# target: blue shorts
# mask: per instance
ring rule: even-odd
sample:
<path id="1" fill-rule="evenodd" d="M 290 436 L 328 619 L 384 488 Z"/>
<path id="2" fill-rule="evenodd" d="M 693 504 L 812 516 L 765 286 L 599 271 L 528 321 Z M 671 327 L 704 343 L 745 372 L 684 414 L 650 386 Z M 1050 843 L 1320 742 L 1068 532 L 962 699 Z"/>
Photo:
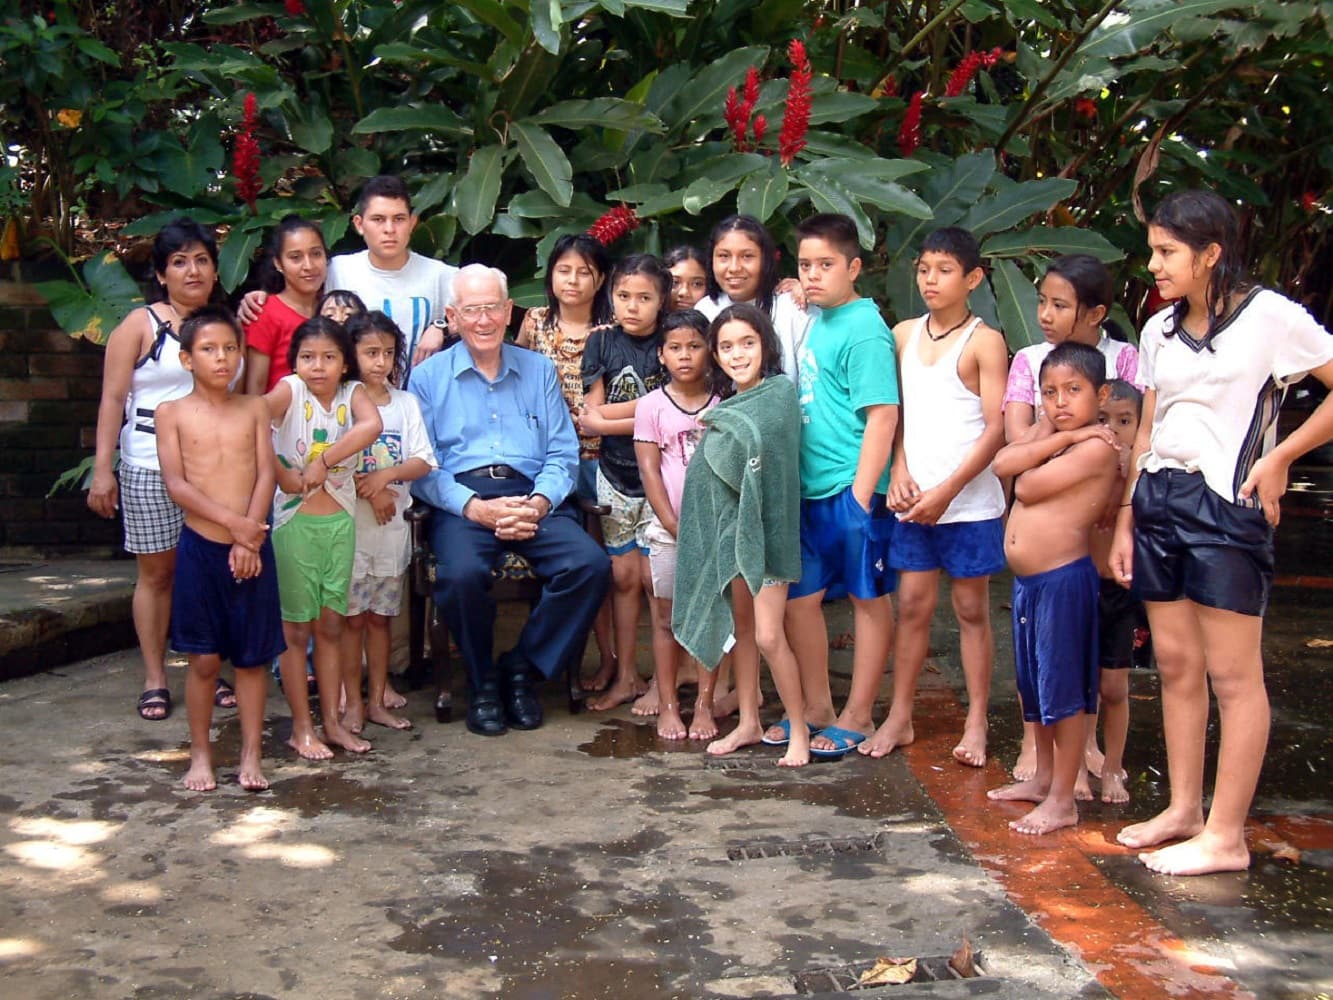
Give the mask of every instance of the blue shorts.
<path id="1" fill-rule="evenodd" d="M 581 500 L 586 500 L 592 503 L 597 503 L 597 473 L 599 466 L 599 460 L 595 458 L 591 459 L 581 459 L 579 461 L 578 475 L 574 492 L 576 497 Z"/>
<path id="2" fill-rule="evenodd" d="M 888 564 L 889 543 L 896 524 L 886 507 L 884 494 L 873 494 L 869 513 L 862 509 L 849 487 L 829 497 L 802 500 L 800 518 L 801 579 L 789 588 L 788 597 L 794 599 L 825 591 L 840 595 L 844 593 L 860 599 L 872 599 L 892 593 L 896 587 L 896 575 Z"/>
<path id="3" fill-rule="evenodd" d="M 1099 643 L 1098 610 L 1100 579 L 1092 559 L 1085 557 L 1045 573 L 1014 577 L 1012 606 L 1015 665 L 1025 721 L 1050 725 L 1074 715 L 1096 713 L 1099 681 L 1098 664 Z"/>
<path id="4" fill-rule="evenodd" d="M 238 668 L 267 667 L 272 659 L 286 649 L 280 616 L 276 565 L 271 542 L 266 537 L 260 550 L 261 570 L 259 576 L 241 582 L 235 580 L 228 563 L 231 545 L 208 540 L 187 526 L 182 527 L 177 550 L 170 625 L 171 647 L 184 654 L 218 655 Z"/>
<path id="5" fill-rule="evenodd" d="M 899 521 L 895 528 L 890 549 L 890 565 L 899 572 L 912 572 L 942 570 L 952 579 L 965 579 L 992 575 L 1004 569 L 1003 519 L 998 517 L 990 520 L 956 522 L 928 525 Z"/>

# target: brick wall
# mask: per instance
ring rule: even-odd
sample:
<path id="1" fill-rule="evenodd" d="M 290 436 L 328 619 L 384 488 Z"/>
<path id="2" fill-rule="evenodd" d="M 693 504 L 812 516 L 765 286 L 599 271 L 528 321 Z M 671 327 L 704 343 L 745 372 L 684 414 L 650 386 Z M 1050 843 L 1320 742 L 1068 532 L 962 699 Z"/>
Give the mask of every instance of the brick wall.
<path id="1" fill-rule="evenodd" d="M 92 453 L 101 379 L 103 349 L 69 336 L 58 327 L 27 278 L 49 278 L 8 263 L 0 274 L 0 558 L 68 554 L 106 554 L 119 548 L 120 522 L 102 520 L 87 509 L 84 493 L 67 493 L 47 500 L 46 494 L 59 474 Z"/>

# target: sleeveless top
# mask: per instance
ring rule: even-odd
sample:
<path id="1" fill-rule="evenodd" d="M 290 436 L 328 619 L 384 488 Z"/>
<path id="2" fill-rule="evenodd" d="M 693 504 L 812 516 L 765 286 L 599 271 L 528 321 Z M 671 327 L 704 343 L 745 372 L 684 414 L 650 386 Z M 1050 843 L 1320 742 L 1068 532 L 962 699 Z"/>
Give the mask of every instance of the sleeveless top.
<path id="1" fill-rule="evenodd" d="M 342 383 L 338 388 L 330 406 L 326 409 L 313 395 L 298 375 L 284 376 L 281 382 L 291 387 L 292 400 L 282 420 L 273 427 L 273 444 L 280 463 L 301 471 L 312 461 L 318 460 L 321 453 L 334 444 L 354 424 L 350 404 L 353 391 L 362 383 L 352 380 Z M 356 504 L 354 471 L 361 456 L 357 453 L 334 466 L 329 470 L 323 487 L 348 514 L 354 516 Z M 275 491 L 273 513 L 275 530 L 290 520 L 305 499 L 299 494 L 288 494 L 279 487 Z"/>
<path id="2" fill-rule="evenodd" d="M 903 444 L 909 470 L 922 491 L 938 486 L 960 466 L 984 431 L 985 424 L 980 397 L 965 386 L 958 374 L 958 364 L 963 350 L 981 321 L 978 316 L 942 357 L 929 366 L 920 360 L 918 346 L 927 321 L 924 316 L 908 339 L 901 358 L 904 435 Z M 1004 512 L 1004 494 L 999 480 L 988 465 L 958 493 L 937 523 L 980 521 L 1001 517 Z"/>
<path id="3" fill-rule="evenodd" d="M 120 460 L 129 465 L 155 471 L 160 470 L 155 433 L 155 411 L 159 404 L 188 395 L 193 386 L 193 377 L 180 361 L 180 343 L 170 321 L 163 321 L 151 307 L 145 307 L 154 325 L 154 342 L 147 355 L 136 364 L 132 374 L 130 390 L 125 402 L 125 421 L 119 438 Z"/>

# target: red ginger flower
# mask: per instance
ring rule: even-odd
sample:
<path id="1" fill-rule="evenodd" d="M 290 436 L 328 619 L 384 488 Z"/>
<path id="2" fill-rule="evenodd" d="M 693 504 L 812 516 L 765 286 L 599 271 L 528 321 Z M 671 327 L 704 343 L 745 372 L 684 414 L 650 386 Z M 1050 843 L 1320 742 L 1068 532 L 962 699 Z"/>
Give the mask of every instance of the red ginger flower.
<path id="1" fill-rule="evenodd" d="M 1096 104 L 1093 100 L 1085 97 L 1080 97 L 1074 101 L 1073 108 L 1075 114 L 1080 117 L 1090 120 L 1096 119 L 1098 112 Z"/>
<path id="2" fill-rule="evenodd" d="M 753 133 L 756 147 L 761 144 L 767 131 L 768 125 L 766 117 L 762 114 L 754 117 L 752 124 Z"/>
<path id="3" fill-rule="evenodd" d="M 898 139 L 901 152 L 905 156 L 910 156 L 919 146 L 921 142 L 921 126 L 922 108 L 925 91 L 916 91 L 909 101 L 901 126 Z"/>
<path id="4" fill-rule="evenodd" d="M 1319 196 L 1313 191 L 1305 191 L 1300 200 L 1301 208 L 1307 213 L 1312 213 L 1318 208 L 1319 202 Z"/>
<path id="5" fill-rule="evenodd" d="M 287 15 L 294 18 L 304 15 L 306 11 L 303 0 L 284 0 L 284 7 Z"/>
<path id="6" fill-rule="evenodd" d="M 993 67 L 1003 55 L 1003 49 L 996 47 L 987 53 L 969 52 L 954 69 L 946 85 L 944 96 L 948 98 L 962 95 L 979 69 Z"/>
<path id="7" fill-rule="evenodd" d="M 793 40 L 789 45 L 788 56 L 793 68 L 790 79 L 783 120 L 778 141 L 778 153 L 781 164 L 787 166 L 806 145 L 812 103 L 811 84 L 813 74 L 805 47 L 801 41 Z"/>
<path id="8" fill-rule="evenodd" d="M 757 67 L 751 66 L 747 71 L 743 92 L 739 97 L 735 87 L 729 88 L 724 108 L 724 117 L 732 133 L 734 149 L 738 152 L 744 152 L 748 150 L 747 132 L 752 114 L 759 96 L 759 77 Z"/>
<path id="9" fill-rule="evenodd" d="M 257 214 L 257 198 L 262 188 L 262 182 L 259 175 L 260 155 L 259 143 L 253 134 L 257 121 L 257 102 L 254 92 L 246 94 L 242 126 L 236 136 L 233 163 L 233 173 L 236 179 L 236 190 L 238 195 L 249 207 L 252 214 Z"/>
<path id="10" fill-rule="evenodd" d="M 606 247 L 640 226 L 640 221 L 632 208 L 621 205 L 610 209 L 600 217 L 587 229 L 587 233 Z"/>

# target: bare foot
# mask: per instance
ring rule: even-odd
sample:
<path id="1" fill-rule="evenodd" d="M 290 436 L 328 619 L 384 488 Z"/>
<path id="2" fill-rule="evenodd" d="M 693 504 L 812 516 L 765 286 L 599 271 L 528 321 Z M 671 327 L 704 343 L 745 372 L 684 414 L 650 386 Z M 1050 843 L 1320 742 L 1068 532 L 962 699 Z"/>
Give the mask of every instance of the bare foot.
<path id="1" fill-rule="evenodd" d="M 654 675 L 650 683 L 647 691 L 635 701 L 631 709 L 632 715 L 650 717 L 658 714 L 660 709 L 657 679 Z"/>
<path id="2" fill-rule="evenodd" d="M 587 702 L 587 708 L 592 711 L 607 711 L 618 707 L 632 700 L 645 693 L 645 689 L 641 682 L 636 680 L 624 686 L 619 682 L 611 686 L 597 699 Z"/>
<path id="3" fill-rule="evenodd" d="M 1087 771 L 1094 777 L 1101 779 L 1104 760 L 1104 755 L 1097 745 L 1094 737 L 1089 739 L 1085 747 L 1084 761 Z"/>
<path id="4" fill-rule="evenodd" d="M 1032 835 L 1040 835 L 1078 824 L 1078 814 L 1076 806 L 1071 803 L 1067 806 L 1054 804 L 1049 801 L 1044 801 L 1022 818 L 1010 822 L 1009 826 L 1017 832 Z"/>
<path id="5" fill-rule="evenodd" d="M 333 758 L 333 753 L 330 748 L 312 734 L 298 738 L 295 734 L 287 741 L 289 746 L 303 758 L 309 760 L 327 760 Z"/>
<path id="6" fill-rule="evenodd" d="M 383 697 L 383 707 L 390 710 L 397 710 L 406 707 L 407 703 L 407 698 L 395 690 L 390 683 L 386 682 Z"/>
<path id="7" fill-rule="evenodd" d="M 987 798 L 996 801 L 1025 801 L 1039 803 L 1044 801 L 1049 791 L 1049 786 L 1040 784 L 1034 779 L 1022 781 L 1005 785 L 987 792 Z"/>
<path id="8" fill-rule="evenodd" d="M 1226 843 L 1204 831 L 1185 841 L 1156 851 L 1140 854 L 1139 858 L 1150 870 L 1167 875 L 1188 876 L 1230 871 L 1243 871 L 1249 867 L 1250 856 L 1242 838 L 1240 844 Z"/>
<path id="9" fill-rule="evenodd" d="M 396 715 L 389 711 L 388 706 L 368 706 L 368 718 L 370 722 L 389 728 L 397 730 L 404 730 L 412 728 L 412 723 L 409 719 Z M 360 730 L 353 730 L 353 732 L 360 732 Z"/>
<path id="10" fill-rule="evenodd" d="M 614 656 L 602 661 L 598 671 L 591 681 L 581 683 L 585 691 L 597 693 L 605 691 L 617 675 L 618 671 L 618 662 Z"/>
<path id="11" fill-rule="evenodd" d="M 1125 773 L 1122 769 L 1116 774 L 1105 774 L 1101 780 L 1101 800 L 1105 803 L 1121 803 L 1128 802 L 1130 798 L 1125 781 Z"/>
<path id="12" fill-rule="evenodd" d="M 713 705 L 713 713 L 716 718 L 726 718 L 736 713 L 739 708 L 738 696 L 735 690 L 731 689 L 719 695 L 715 694 Z"/>
<path id="13" fill-rule="evenodd" d="M 689 727 L 688 736 L 689 740 L 713 740 L 718 734 L 719 730 L 712 712 L 712 706 L 705 699 L 700 699 L 695 702 L 694 713 Z"/>
<path id="14" fill-rule="evenodd" d="M 191 754 L 191 765 L 187 773 L 182 780 L 182 785 L 189 790 L 200 791 L 210 791 L 216 789 L 216 778 L 212 767 L 210 754 L 205 753 L 200 755 Z"/>
<path id="15" fill-rule="evenodd" d="M 709 744 L 706 749 L 707 753 L 714 756 L 721 756 L 729 754 L 745 746 L 759 743 L 763 735 L 761 728 L 757 724 L 751 727 L 738 727 L 725 737 Z"/>
<path id="16" fill-rule="evenodd" d="M 656 731 L 659 738 L 675 741 L 685 739 L 687 735 L 687 730 L 676 705 L 672 703 L 667 703 L 661 707 L 656 727 Z"/>
<path id="17" fill-rule="evenodd" d="M 776 766 L 783 767 L 802 767 L 807 765 L 810 760 L 810 755 L 808 751 L 802 753 L 791 749 L 789 745 L 787 752 L 778 761 Z"/>
<path id="18" fill-rule="evenodd" d="M 364 713 L 365 709 L 364 702 L 362 708 L 356 712 L 349 712 L 344 708 L 340 713 L 340 722 L 343 727 L 353 734 L 359 734 L 365 729 L 365 718 Z"/>
<path id="19" fill-rule="evenodd" d="M 967 725 L 962 738 L 959 743 L 952 751 L 953 758 L 958 762 L 968 766 L 980 768 L 984 766 L 986 762 L 987 725 L 984 720 L 974 725 Z"/>
<path id="20" fill-rule="evenodd" d="M 238 782 L 242 788 L 248 791 L 262 791 L 269 788 L 269 782 L 263 774 L 260 759 L 257 754 L 252 760 L 243 753 L 237 778 Z"/>
<path id="21" fill-rule="evenodd" d="M 1092 801 L 1094 798 L 1090 785 L 1088 771 L 1084 768 L 1080 768 L 1075 784 L 1074 791 L 1074 798 L 1079 801 Z"/>
<path id="22" fill-rule="evenodd" d="M 1121 830 L 1116 837 L 1117 842 L 1132 849 L 1152 847 L 1170 840 L 1182 840 L 1194 837 L 1202 831 L 1204 825 L 1201 807 L 1190 810 L 1184 814 L 1173 811 L 1169 808 L 1146 822 L 1131 825 Z"/>
<path id="23" fill-rule="evenodd" d="M 1014 778 L 1020 782 L 1028 781 L 1035 777 L 1036 771 L 1036 755 L 1035 746 L 1029 746 L 1025 740 L 1018 758 L 1011 772 Z"/>
<path id="24" fill-rule="evenodd" d="M 910 720 L 902 726 L 890 717 L 877 729 L 871 737 L 857 747 L 861 754 L 877 759 L 882 758 L 897 748 L 909 745 L 914 742 L 914 729 Z"/>
<path id="25" fill-rule="evenodd" d="M 340 724 L 332 726 L 326 724 L 324 728 L 324 735 L 327 742 L 340 746 L 351 753 L 364 753 L 373 749 L 371 744 Z"/>

